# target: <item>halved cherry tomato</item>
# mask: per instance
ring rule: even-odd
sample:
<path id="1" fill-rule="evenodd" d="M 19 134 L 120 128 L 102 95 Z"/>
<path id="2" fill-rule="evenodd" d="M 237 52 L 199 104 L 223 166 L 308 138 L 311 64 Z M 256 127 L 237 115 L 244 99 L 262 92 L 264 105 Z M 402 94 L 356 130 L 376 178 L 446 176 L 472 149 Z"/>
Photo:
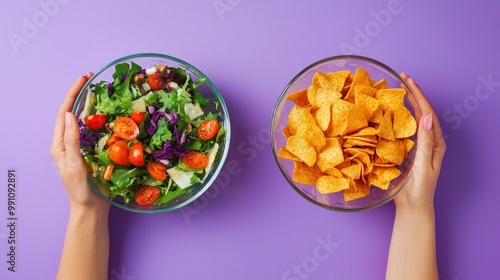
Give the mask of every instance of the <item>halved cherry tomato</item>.
<path id="1" fill-rule="evenodd" d="M 145 112 L 141 112 L 133 111 L 131 114 L 131 118 L 138 126 L 141 123 L 144 118 L 145 114 Z"/>
<path id="2" fill-rule="evenodd" d="M 163 164 L 159 162 L 148 162 L 147 167 L 147 169 L 150 174 L 153 178 L 154 179 L 158 181 L 164 181 L 167 177 L 166 166 Z"/>
<path id="3" fill-rule="evenodd" d="M 107 140 L 105 146 L 105 148 L 108 148 L 115 143 L 120 140 L 124 140 L 123 139 L 119 137 L 115 134 L 112 134 Z"/>
<path id="4" fill-rule="evenodd" d="M 155 186 L 151 186 L 145 185 L 141 187 L 135 192 L 135 202 L 140 205 L 143 206 L 149 205 L 156 201 L 160 195 L 160 189 Z"/>
<path id="5" fill-rule="evenodd" d="M 127 117 L 120 117 L 116 119 L 116 120 L 113 127 L 114 134 L 115 134 L 119 137 L 126 140 L 134 140 L 139 134 L 139 129 L 137 125 L 131 118 Z"/>
<path id="6" fill-rule="evenodd" d="M 217 120 L 205 120 L 200 124 L 198 128 L 197 135 L 201 140 L 209 140 L 216 136 L 220 128 L 220 126 Z"/>
<path id="7" fill-rule="evenodd" d="M 102 128 L 103 128 L 107 121 L 107 116 L 104 114 L 92 114 L 94 115 L 90 115 L 84 118 L 84 121 L 87 126 L 88 127 L 93 130 L 98 130 Z"/>
<path id="8" fill-rule="evenodd" d="M 109 181 L 111 179 L 111 175 L 112 175 L 114 169 L 114 165 L 110 164 L 109 165 L 108 164 L 104 170 L 103 175 L 102 174 L 103 179 Z"/>
<path id="9" fill-rule="evenodd" d="M 128 160 L 128 156 L 129 152 L 128 151 L 127 142 L 124 140 L 120 140 L 115 143 L 109 147 L 108 152 L 109 158 L 114 162 L 121 165 L 130 165 L 130 161 Z"/>
<path id="10" fill-rule="evenodd" d="M 144 158 L 142 144 L 141 142 L 138 142 L 133 145 L 132 146 L 129 151 L 128 158 L 129 162 L 136 166 L 144 166 Z"/>
<path id="11" fill-rule="evenodd" d="M 204 168 L 208 165 L 209 157 L 204 154 L 200 152 L 196 151 L 190 151 L 189 153 L 182 158 L 183 163 L 190 168 L 194 168 L 195 169 L 200 168 Z"/>
<path id="12" fill-rule="evenodd" d="M 165 85 L 165 83 L 162 78 L 160 74 L 161 73 L 156 72 L 148 76 L 147 81 L 148 84 L 152 90 L 158 90 L 162 89 Z"/>

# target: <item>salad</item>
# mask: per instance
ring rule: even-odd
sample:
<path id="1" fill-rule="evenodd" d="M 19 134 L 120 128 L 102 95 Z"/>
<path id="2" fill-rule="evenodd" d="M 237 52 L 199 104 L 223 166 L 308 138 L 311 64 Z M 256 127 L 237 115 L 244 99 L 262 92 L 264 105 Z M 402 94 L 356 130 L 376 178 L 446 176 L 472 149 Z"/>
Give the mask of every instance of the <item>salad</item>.
<path id="1" fill-rule="evenodd" d="M 219 154 L 219 148 L 225 137 L 225 130 L 220 124 L 220 113 L 211 113 L 206 110 L 210 100 L 203 97 L 197 88 L 206 81 L 203 77 L 195 81 L 183 68 L 158 64 L 151 68 L 144 69 L 135 62 L 116 64 L 112 81 L 102 81 L 90 85 L 82 112 L 79 118 L 80 146 L 84 160 L 97 183 L 109 190 L 109 198 L 121 197 L 127 203 L 134 201 L 141 206 L 165 204 L 179 196 L 193 191 L 192 185 L 204 182 Z M 219 104 L 214 100 L 216 109 Z"/>

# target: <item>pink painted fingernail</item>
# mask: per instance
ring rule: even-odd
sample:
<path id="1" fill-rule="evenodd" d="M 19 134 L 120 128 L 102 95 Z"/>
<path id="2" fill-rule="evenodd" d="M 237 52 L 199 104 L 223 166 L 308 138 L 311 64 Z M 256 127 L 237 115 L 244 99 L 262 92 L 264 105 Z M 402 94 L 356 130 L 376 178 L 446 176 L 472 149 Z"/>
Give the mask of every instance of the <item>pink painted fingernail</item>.
<path id="1" fill-rule="evenodd" d="M 432 128 L 432 124 L 433 120 L 432 113 L 429 113 L 424 119 L 423 125 L 426 130 L 431 130 Z"/>
<path id="2" fill-rule="evenodd" d="M 69 112 L 65 112 L 65 123 L 66 127 L 70 127 L 71 125 L 71 117 Z"/>

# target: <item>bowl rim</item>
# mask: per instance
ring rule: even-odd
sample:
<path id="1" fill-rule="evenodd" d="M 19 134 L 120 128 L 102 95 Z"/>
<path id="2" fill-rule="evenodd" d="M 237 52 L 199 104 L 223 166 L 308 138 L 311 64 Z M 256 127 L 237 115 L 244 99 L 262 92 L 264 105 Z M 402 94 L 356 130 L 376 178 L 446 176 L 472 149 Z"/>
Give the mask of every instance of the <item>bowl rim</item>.
<path id="1" fill-rule="evenodd" d="M 276 163 L 283 176 L 291 187 L 304 198 L 308 201 L 323 208 L 339 212 L 359 212 L 376 208 L 385 204 L 394 199 L 399 193 L 405 189 L 410 182 L 413 176 L 413 166 L 414 158 L 411 159 L 411 168 L 405 181 L 399 189 L 395 190 L 393 194 L 382 200 L 377 203 L 365 207 L 351 208 L 341 208 L 323 204 L 305 194 L 288 175 L 281 166 L 277 153 L 274 137 L 276 121 L 276 113 L 287 91 L 295 82 L 301 76 L 317 66 L 335 60 L 357 60 L 371 63 L 382 68 L 394 76 L 411 95 L 414 100 L 418 100 L 412 89 L 400 75 L 390 67 L 379 61 L 369 57 L 358 55 L 337 55 L 324 58 L 316 61 L 310 64 L 303 69 L 290 80 L 281 93 L 274 107 L 270 130 L 271 139 L 271 149 Z M 417 101 L 416 103 L 419 115 L 422 116 L 422 110 L 419 102 Z M 413 149 L 417 149 L 418 142 L 416 140 Z M 417 123 L 417 133 L 418 131 L 418 121 Z"/>
<path id="2" fill-rule="evenodd" d="M 146 53 L 136 53 L 120 57 L 106 64 L 97 71 L 84 85 L 78 94 L 72 108 L 72 114 L 78 110 L 78 105 L 83 95 L 88 88 L 100 74 L 119 63 L 130 61 L 137 58 L 156 58 L 169 60 L 177 63 L 194 74 L 198 78 L 202 77 L 206 79 L 204 83 L 207 85 L 214 94 L 220 105 L 219 108 L 223 112 L 224 118 L 223 122 L 225 131 L 225 138 L 222 144 L 224 150 L 220 158 L 219 162 L 211 172 L 213 175 L 208 177 L 203 186 L 199 191 L 188 199 L 180 203 L 166 208 L 148 209 L 144 209 L 128 207 L 115 201 L 104 195 L 87 175 L 87 182 L 96 193 L 102 198 L 111 204 L 117 207 L 131 212 L 142 213 L 158 213 L 172 211 L 183 207 L 194 201 L 213 185 L 219 174 L 227 158 L 230 146 L 231 138 L 231 129 L 230 118 L 227 106 L 220 92 L 212 81 L 206 75 L 193 65 L 181 59 L 168 55 L 157 53 L 148 52 Z"/>

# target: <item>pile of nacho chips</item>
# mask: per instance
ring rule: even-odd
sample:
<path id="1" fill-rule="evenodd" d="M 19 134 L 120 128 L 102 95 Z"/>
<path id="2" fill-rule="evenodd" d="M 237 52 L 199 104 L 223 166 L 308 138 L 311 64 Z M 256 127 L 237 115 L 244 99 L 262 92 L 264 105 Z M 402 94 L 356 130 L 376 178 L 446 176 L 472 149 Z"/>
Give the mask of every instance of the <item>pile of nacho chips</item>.
<path id="1" fill-rule="evenodd" d="M 417 127 L 415 119 L 404 105 L 406 91 L 402 88 L 388 88 L 386 80 L 374 81 L 364 69 L 358 67 L 353 75 L 349 70 L 327 73 L 315 72 L 310 87 L 293 93 L 286 98 L 295 103 L 288 116 L 288 124 L 282 131 L 287 139 L 286 146 L 277 151 L 279 157 L 294 161 L 293 180 L 299 183 L 315 186 L 320 193 L 325 194 L 343 191 L 345 202 L 370 195 L 370 185 L 387 191 L 391 181 L 400 176 L 400 171 L 397 167 L 406 159 L 415 142 L 408 138 L 415 134 Z"/>

